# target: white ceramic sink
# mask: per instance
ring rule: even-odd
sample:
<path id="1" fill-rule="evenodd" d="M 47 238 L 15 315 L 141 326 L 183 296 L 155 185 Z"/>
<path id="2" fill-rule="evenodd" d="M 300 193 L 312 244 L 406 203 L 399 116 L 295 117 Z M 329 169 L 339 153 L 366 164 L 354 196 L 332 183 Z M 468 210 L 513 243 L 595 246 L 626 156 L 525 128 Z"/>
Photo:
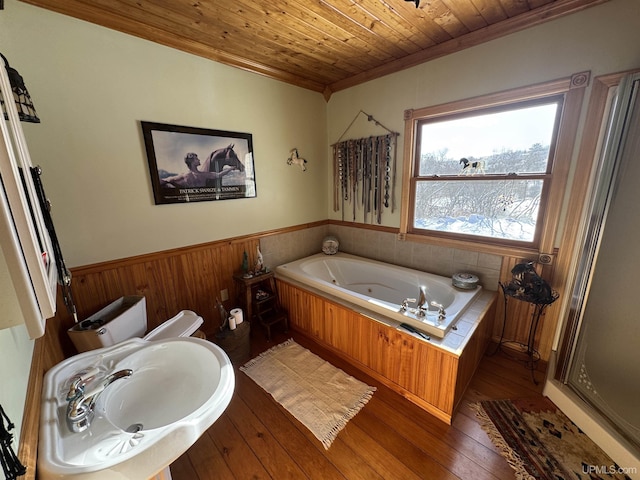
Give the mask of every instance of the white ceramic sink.
<path id="1" fill-rule="evenodd" d="M 38 478 L 42 480 L 69 478 L 80 480 L 138 479 L 147 480 L 183 454 L 223 412 L 231 400 L 235 383 L 233 368 L 227 355 L 216 345 L 208 341 L 190 337 L 181 337 L 164 341 L 150 342 L 135 338 L 114 346 L 91 351 L 69 358 L 51 369 L 44 377 L 43 396 L 38 461 Z M 130 368 L 133 373 L 110 384 L 97 398 L 94 417 L 88 429 L 79 433 L 72 433 L 66 424 L 67 400 L 71 379 L 86 369 L 92 369 L 96 379 L 88 382 L 85 392 L 89 392 L 101 379 L 114 372 Z"/>

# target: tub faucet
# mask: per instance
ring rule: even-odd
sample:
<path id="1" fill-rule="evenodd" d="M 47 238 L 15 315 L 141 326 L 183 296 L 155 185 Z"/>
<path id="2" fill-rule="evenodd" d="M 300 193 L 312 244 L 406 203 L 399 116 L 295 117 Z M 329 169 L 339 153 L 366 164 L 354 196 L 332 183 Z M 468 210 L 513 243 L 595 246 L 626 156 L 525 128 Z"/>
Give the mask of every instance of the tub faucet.
<path id="1" fill-rule="evenodd" d="M 428 305 L 426 308 L 425 306 L 428 302 L 426 298 L 426 294 L 423 287 L 420 287 L 419 297 L 416 310 L 416 315 L 420 317 L 422 317 L 426 315 L 426 310 L 428 309 Z"/>
<path id="2" fill-rule="evenodd" d="M 67 425 L 70 431 L 74 433 L 82 432 L 88 429 L 95 415 L 94 410 L 95 404 L 98 397 L 110 384 L 119 379 L 130 377 L 134 372 L 130 369 L 124 369 L 109 375 L 102 379 L 94 389 L 85 394 L 85 390 L 87 381 L 95 377 L 78 376 L 73 379 L 66 399 L 68 403 L 67 409 L 66 420 Z"/>

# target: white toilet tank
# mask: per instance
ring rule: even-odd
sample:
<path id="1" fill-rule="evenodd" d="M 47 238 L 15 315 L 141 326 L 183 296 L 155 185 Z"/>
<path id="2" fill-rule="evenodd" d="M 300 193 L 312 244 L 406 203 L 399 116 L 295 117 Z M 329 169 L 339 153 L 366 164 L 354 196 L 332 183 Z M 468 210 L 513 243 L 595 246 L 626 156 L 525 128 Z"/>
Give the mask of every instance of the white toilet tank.
<path id="1" fill-rule="evenodd" d="M 93 315 L 75 325 L 67 331 L 78 352 L 83 352 L 112 345 L 134 337 L 143 337 L 147 328 L 146 301 L 144 296 L 124 296 L 113 302 Z"/>
<path id="2" fill-rule="evenodd" d="M 193 311 L 184 310 L 160 325 L 143 337 L 147 328 L 146 301 L 144 296 L 126 296 L 120 298 L 90 317 L 69 329 L 68 333 L 78 352 L 83 352 L 112 345 L 134 337 L 142 337 L 149 342 L 171 338 L 189 336 L 196 332 L 203 323 L 203 319 Z"/>

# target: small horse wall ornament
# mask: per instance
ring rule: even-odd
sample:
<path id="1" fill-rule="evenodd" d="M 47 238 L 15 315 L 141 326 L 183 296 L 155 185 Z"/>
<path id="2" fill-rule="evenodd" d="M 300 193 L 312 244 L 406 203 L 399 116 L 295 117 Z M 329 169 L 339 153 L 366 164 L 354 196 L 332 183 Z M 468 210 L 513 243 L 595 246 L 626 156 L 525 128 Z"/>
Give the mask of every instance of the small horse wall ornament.
<path id="1" fill-rule="evenodd" d="M 290 165 L 298 165 L 301 167 L 302 171 L 306 171 L 306 166 L 307 160 L 303 158 L 300 158 L 298 153 L 297 148 L 293 148 L 290 152 L 290 155 L 287 160 L 287 164 Z"/>
<path id="2" fill-rule="evenodd" d="M 462 165 L 462 169 L 459 175 L 465 175 L 474 174 L 478 173 L 483 174 L 485 173 L 485 168 L 484 170 L 485 165 L 484 161 L 475 161 L 471 162 L 466 158 L 461 158 L 460 162 L 458 162 Z"/>

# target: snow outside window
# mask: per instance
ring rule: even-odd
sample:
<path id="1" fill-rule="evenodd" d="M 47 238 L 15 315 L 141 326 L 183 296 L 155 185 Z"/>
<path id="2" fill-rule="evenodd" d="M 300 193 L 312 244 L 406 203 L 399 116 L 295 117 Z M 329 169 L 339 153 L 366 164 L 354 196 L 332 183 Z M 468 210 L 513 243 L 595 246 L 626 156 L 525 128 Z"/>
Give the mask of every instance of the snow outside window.
<path id="1" fill-rule="evenodd" d="M 489 239 L 501 243 L 534 246 L 539 238 L 541 221 L 550 184 L 559 122 L 564 96 L 556 96 L 486 108 L 481 105 L 470 111 L 421 119 L 416 122 L 413 175 L 411 181 L 412 205 L 411 232 L 454 237 Z"/>

